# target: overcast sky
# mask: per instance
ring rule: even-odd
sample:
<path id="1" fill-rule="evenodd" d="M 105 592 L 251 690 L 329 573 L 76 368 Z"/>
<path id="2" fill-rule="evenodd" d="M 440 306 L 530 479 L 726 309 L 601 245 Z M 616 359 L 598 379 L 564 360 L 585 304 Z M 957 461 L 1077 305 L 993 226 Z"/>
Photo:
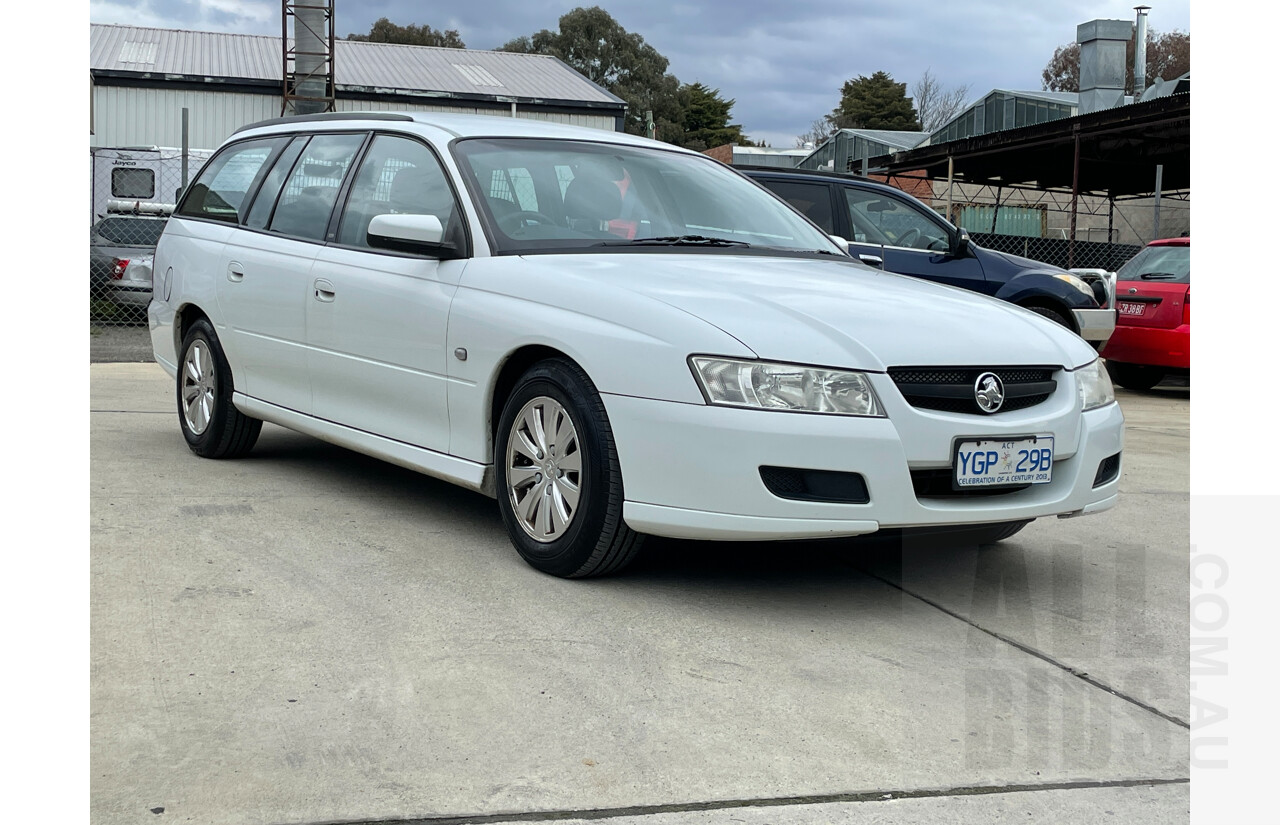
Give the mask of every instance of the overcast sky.
<path id="1" fill-rule="evenodd" d="M 994 89 L 1041 89 L 1041 72 L 1056 47 L 1074 40 L 1077 24 L 1099 18 L 1133 20 L 1133 3 L 1045 0 L 799 0 L 729 0 L 621 2 L 602 0 L 601 4 L 628 31 L 639 34 L 670 61 L 669 71 L 688 84 L 700 81 L 736 101 L 732 118 L 754 139 L 789 148 L 814 120 L 836 107 L 844 80 L 882 70 L 911 87 L 928 68 L 947 86 L 968 85 L 971 101 Z M 335 0 L 336 36 L 368 32 L 373 21 L 384 16 L 399 24 L 426 24 L 438 29 L 456 29 L 469 48 L 493 49 L 515 37 L 557 27 L 560 15 L 584 3 L 555 0 L 481 0 L 438 4 L 401 0 Z M 279 35 L 281 3 L 258 0 L 90 0 L 91 22 Z M 1155 31 L 1190 30 L 1190 0 L 1152 0 L 1149 21 Z"/>

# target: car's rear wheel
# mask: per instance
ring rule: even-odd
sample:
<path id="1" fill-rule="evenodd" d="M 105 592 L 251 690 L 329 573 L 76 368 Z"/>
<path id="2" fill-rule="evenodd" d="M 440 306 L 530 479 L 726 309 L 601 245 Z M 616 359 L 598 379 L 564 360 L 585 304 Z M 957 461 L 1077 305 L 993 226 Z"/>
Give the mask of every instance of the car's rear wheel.
<path id="1" fill-rule="evenodd" d="M 193 452 L 205 458 L 232 458 L 245 454 L 253 447 L 260 433 L 262 422 L 240 412 L 232 402 L 234 387 L 231 371 L 212 325 L 206 319 L 198 319 L 187 331 L 182 344 L 177 379 L 177 401 L 180 424 L 184 438 Z"/>
<path id="2" fill-rule="evenodd" d="M 561 358 L 537 363 L 522 376 L 505 403 L 496 434 L 495 461 L 499 509 L 513 544 L 527 563 L 541 571 L 561 577 L 572 578 L 606 575 L 621 570 L 638 552 L 644 536 L 631 530 L 622 520 L 623 495 L 621 471 L 605 407 L 589 378 L 576 364 Z"/>
<path id="3" fill-rule="evenodd" d="M 1105 364 L 1112 381 L 1116 384 L 1129 390 L 1142 391 L 1151 389 L 1165 378 L 1165 371 L 1160 368 L 1142 365 L 1124 363 L 1107 360 Z"/>

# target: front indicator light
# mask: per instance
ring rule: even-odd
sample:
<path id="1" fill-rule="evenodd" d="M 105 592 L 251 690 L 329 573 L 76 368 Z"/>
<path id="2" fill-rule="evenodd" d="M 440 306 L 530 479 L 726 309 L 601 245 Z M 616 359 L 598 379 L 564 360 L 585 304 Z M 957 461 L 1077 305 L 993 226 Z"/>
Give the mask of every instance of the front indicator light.
<path id="1" fill-rule="evenodd" d="M 785 411 L 868 417 L 885 417 L 885 413 L 865 373 L 790 364 L 705 357 L 697 356 L 690 359 L 694 374 L 709 404 Z"/>

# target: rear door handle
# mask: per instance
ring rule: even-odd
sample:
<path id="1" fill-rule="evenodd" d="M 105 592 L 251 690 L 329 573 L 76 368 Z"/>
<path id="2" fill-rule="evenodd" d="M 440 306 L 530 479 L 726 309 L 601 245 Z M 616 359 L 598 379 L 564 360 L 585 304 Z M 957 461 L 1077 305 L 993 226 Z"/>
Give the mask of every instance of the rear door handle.
<path id="1" fill-rule="evenodd" d="M 317 300 L 323 302 L 333 302 L 337 296 L 332 283 L 324 279 L 317 279 L 314 284 L 314 295 Z"/>
<path id="2" fill-rule="evenodd" d="M 241 282 L 244 278 L 245 273 L 241 264 L 233 262 L 228 265 L 227 277 L 231 282 Z"/>

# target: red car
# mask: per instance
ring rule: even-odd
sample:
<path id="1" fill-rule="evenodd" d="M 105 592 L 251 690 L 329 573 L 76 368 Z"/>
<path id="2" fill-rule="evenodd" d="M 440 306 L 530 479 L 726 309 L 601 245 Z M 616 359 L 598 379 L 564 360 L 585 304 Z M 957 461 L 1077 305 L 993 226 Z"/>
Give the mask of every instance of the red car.
<path id="1" fill-rule="evenodd" d="M 1117 271 L 1116 294 L 1117 320 L 1114 333 L 1101 353 L 1114 384 L 1133 390 L 1149 389 L 1171 374 L 1189 374 L 1190 361 L 1189 308 L 1189 281 L 1190 255 L 1189 236 L 1153 241 Z"/>

